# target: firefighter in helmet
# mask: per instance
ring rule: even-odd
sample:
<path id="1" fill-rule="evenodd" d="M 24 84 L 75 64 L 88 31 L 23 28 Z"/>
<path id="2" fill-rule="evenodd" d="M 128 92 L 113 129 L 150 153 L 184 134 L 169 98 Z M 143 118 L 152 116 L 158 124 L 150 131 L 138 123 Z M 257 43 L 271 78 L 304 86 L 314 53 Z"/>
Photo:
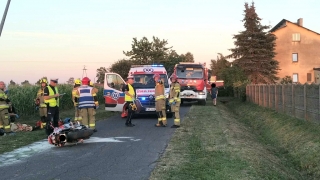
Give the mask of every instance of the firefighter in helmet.
<path id="1" fill-rule="evenodd" d="M 41 129 L 45 127 L 46 127 L 47 110 L 47 106 L 44 101 L 44 90 L 45 88 L 48 84 L 47 80 L 44 78 L 40 80 L 40 87 L 37 93 L 37 95 L 35 101 L 36 109 L 39 110 L 40 119 L 41 121 L 41 126 L 40 124 Z"/>
<path id="2" fill-rule="evenodd" d="M 77 95 L 77 91 L 78 89 L 81 85 L 81 81 L 80 79 L 76 79 L 74 83 L 74 87 L 72 91 L 72 100 L 74 104 L 75 112 L 75 117 L 74 121 L 79 121 L 81 123 L 82 118 L 80 113 L 80 109 L 78 108 L 78 104 L 77 99 L 80 97 Z"/>
<path id="3" fill-rule="evenodd" d="M 94 92 L 97 94 L 98 93 L 98 89 L 94 87 L 94 84 L 91 80 L 89 86 L 93 88 Z"/>
<path id="4" fill-rule="evenodd" d="M 166 111 L 166 106 L 165 91 L 164 82 L 160 79 L 160 75 L 158 74 L 154 74 L 153 78 L 154 78 L 156 84 L 155 89 L 155 101 L 156 110 L 158 117 L 158 123 L 154 126 L 159 127 L 165 127 L 167 126 Z"/>
<path id="5" fill-rule="evenodd" d="M 180 113 L 179 115 L 181 101 L 180 96 L 180 85 L 178 81 L 177 82 L 177 77 L 174 73 L 170 78 L 172 83 L 170 88 L 169 99 L 169 103 L 171 106 L 171 111 L 174 112 L 174 125 L 171 126 L 171 128 L 179 128 L 180 126 Z"/>
<path id="6" fill-rule="evenodd" d="M 88 77 L 84 77 L 82 80 L 82 85 L 78 88 L 77 93 L 77 94 L 79 97 L 78 101 L 77 99 L 78 107 L 78 109 L 79 107 L 82 118 L 82 124 L 89 128 L 94 129 L 94 132 L 97 132 L 95 120 L 95 115 L 96 113 L 95 108 L 96 110 L 99 106 L 98 99 L 95 92 L 94 92 L 93 88 L 89 86 L 90 84 L 90 80 Z"/>
<path id="7" fill-rule="evenodd" d="M 0 136 L 2 136 L 6 134 L 7 133 L 11 133 L 11 128 L 9 120 L 9 112 L 8 112 L 10 100 L 8 98 L 5 92 L 5 85 L 3 81 L 0 81 Z"/>

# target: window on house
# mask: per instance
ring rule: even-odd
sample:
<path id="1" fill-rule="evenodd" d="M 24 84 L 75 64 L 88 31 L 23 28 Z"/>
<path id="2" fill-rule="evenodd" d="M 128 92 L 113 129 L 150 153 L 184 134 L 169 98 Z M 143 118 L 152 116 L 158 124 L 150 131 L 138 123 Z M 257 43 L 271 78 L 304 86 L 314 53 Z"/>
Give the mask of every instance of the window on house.
<path id="1" fill-rule="evenodd" d="M 293 79 L 293 83 L 297 83 L 298 81 L 298 73 L 294 73 L 293 76 L 292 81 Z"/>
<path id="2" fill-rule="evenodd" d="M 298 62 L 298 53 L 293 53 L 292 56 L 292 61 L 294 62 Z"/>
<path id="3" fill-rule="evenodd" d="M 300 41 L 300 33 L 293 33 L 292 36 L 292 41 L 296 42 L 299 41 Z"/>
<path id="4" fill-rule="evenodd" d="M 312 77 L 310 76 L 312 76 L 311 73 L 307 73 L 307 81 L 310 82 L 311 82 Z"/>

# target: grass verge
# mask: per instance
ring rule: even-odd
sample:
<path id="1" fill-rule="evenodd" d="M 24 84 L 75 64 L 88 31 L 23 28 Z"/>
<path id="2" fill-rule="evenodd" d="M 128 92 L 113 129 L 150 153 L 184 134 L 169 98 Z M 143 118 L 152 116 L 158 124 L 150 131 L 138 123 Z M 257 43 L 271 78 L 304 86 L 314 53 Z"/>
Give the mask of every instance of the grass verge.
<path id="1" fill-rule="evenodd" d="M 256 134 L 260 141 L 262 143 L 266 145 L 268 150 L 276 155 L 287 159 L 296 169 L 300 171 L 303 176 L 309 179 L 320 179 L 320 125 L 294 118 L 284 114 L 279 113 L 273 110 L 250 103 L 242 103 L 238 101 L 234 101 L 225 105 L 238 116 L 244 124 L 250 127 L 252 133 Z"/>
<path id="2" fill-rule="evenodd" d="M 278 156 L 274 151 L 270 150 L 269 145 L 261 142 L 261 138 L 251 131 L 252 128 L 241 122 L 239 117 L 234 115 L 224 104 L 218 102 L 218 106 L 213 106 L 209 102 L 207 106 L 192 106 L 189 112 L 182 123 L 181 128 L 177 129 L 170 142 L 165 152 L 158 162 L 156 167 L 149 178 L 150 180 L 177 179 L 247 179 L 306 179 L 295 167 L 290 160 Z M 243 109 L 242 104 L 238 104 L 238 108 L 245 112 L 251 109 Z"/>
<path id="3" fill-rule="evenodd" d="M 42 128 L 41 130 L 37 130 L 29 132 L 18 132 L 13 136 L 0 136 L 0 154 L 11 151 L 13 150 L 40 140 L 47 138 L 47 135 L 46 135 L 44 130 Z M 17 122 L 34 126 L 39 119 L 39 117 L 37 116 L 24 116 L 17 119 L 16 119 L 15 123 L 18 123 Z M 96 120 L 102 120 L 107 118 L 110 117 L 115 114 L 115 113 L 103 110 L 105 109 L 103 108 L 99 108 L 96 112 Z M 69 110 L 65 111 L 61 111 L 59 116 L 63 119 L 67 117 L 74 119 L 74 110 Z"/>

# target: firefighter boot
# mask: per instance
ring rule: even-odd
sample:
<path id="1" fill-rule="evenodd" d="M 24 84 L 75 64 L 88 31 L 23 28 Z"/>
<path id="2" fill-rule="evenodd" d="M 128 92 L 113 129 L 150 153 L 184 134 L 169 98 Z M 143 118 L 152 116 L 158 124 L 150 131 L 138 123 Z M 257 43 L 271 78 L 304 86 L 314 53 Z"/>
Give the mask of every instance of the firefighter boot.
<path id="1" fill-rule="evenodd" d="M 164 125 L 162 120 L 163 118 L 162 113 L 161 111 L 157 112 L 158 118 L 158 123 L 154 125 L 157 127 L 166 127 L 166 125 Z"/>
<path id="2" fill-rule="evenodd" d="M 158 119 L 158 123 L 154 125 L 157 127 L 161 127 L 163 125 L 162 120 L 161 112 L 158 111 L 157 113 Z"/>
<path id="3" fill-rule="evenodd" d="M 130 109 L 128 109 L 128 113 L 127 118 L 125 125 L 128 127 L 132 127 L 135 125 L 131 123 L 131 119 L 133 114 L 133 111 Z"/>
<path id="4" fill-rule="evenodd" d="M 174 125 L 171 126 L 171 128 L 179 128 L 180 126 L 180 120 L 179 111 L 175 110 L 174 121 Z"/>
<path id="5" fill-rule="evenodd" d="M 41 129 L 42 129 L 46 127 L 46 116 L 41 116 L 41 126 L 40 124 Z"/>

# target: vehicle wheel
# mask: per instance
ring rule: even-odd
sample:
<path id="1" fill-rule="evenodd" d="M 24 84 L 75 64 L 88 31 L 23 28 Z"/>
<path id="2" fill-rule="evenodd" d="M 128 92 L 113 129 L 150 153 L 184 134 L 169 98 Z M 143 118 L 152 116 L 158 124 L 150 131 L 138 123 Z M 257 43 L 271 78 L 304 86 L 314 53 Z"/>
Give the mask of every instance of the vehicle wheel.
<path id="1" fill-rule="evenodd" d="M 181 106 L 184 102 L 185 101 L 181 99 L 181 100 L 180 104 L 181 102 Z"/>
<path id="2" fill-rule="evenodd" d="M 167 113 L 166 116 L 168 118 L 172 118 L 173 117 L 173 113 L 171 112 L 172 113 Z"/>
<path id="3" fill-rule="evenodd" d="M 206 104 L 206 100 L 200 100 L 199 99 L 198 104 L 201 105 L 205 106 Z"/>

